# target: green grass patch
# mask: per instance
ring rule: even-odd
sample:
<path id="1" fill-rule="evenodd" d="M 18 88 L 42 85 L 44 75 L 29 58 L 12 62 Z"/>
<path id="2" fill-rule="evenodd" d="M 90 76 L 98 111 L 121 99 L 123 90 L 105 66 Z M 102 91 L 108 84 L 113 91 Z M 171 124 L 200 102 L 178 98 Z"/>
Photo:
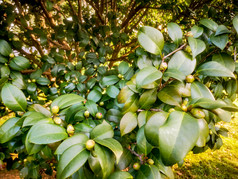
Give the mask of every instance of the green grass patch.
<path id="1" fill-rule="evenodd" d="M 184 179 L 192 178 L 201 179 L 215 179 L 213 178 L 223 179 L 238 178 L 238 115 L 237 113 L 230 123 L 225 123 L 221 122 L 219 125 L 229 130 L 228 137 L 222 137 L 223 141 L 223 146 L 218 150 L 214 151 L 210 149 L 203 153 L 199 154 L 194 154 L 191 152 L 187 155 L 184 161 L 184 163 L 180 168 L 176 165 L 173 167 L 175 175 L 175 178 Z"/>

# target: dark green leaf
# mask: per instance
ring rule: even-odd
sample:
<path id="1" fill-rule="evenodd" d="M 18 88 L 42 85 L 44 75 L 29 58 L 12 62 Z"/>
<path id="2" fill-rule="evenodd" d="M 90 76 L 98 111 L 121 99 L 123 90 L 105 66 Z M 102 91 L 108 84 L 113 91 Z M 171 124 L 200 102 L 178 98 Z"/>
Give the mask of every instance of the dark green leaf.
<path id="1" fill-rule="evenodd" d="M 111 76 L 107 76 L 103 77 L 102 82 L 102 83 L 104 86 L 113 85 L 119 81 L 119 78 L 115 75 L 109 75 Z"/>
<path id="2" fill-rule="evenodd" d="M 235 69 L 235 65 L 234 61 L 231 56 L 225 53 L 218 53 L 220 54 L 216 54 L 212 56 L 212 61 L 215 61 L 221 64 L 227 68 L 232 72 L 234 72 Z"/>
<path id="3" fill-rule="evenodd" d="M 168 87 L 170 86 L 163 88 L 162 90 L 158 92 L 158 98 L 163 102 L 170 105 L 180 106 L 181 102 L 182 104 L 182 99 L 180 95 L 176 89 L 172 87 Z"/>
<path id="4" fill-rule="evenodd" d="M 109 86 L 106 90 L 107 95 L 112 98 L 116 98 L 120 91 L 117 87 L 113 86 Z"/>
<path id="5" fill-rule="evenodd" d="M 223 34 L 231 33 L 227 28 L 227 27 L 223 25 L 219 25 L 216 31 L 215 36 Z"/>
<path id="6" fill-rule="evenodd" d="M 199 23 L 210 29 L 214 31 L 216 31 L 218 27 L 218 24 L 212 20 L 208 19 L 203 19 L 199 21 Z"/>
<path id="7" fill-rule="evenodd" d="M 14 57 L 10 62 L 9 66 L 14 70 L 15 70 L 19 71 L 24 70 L 28 68 L 29 68 L 30 64 L 29 60 L 21 56 L 16 56 L 18 57 Z"/>
<path id="8" fill-rule="evenodd" d="M 191 105 L 194 107 L 199 107 L 207 109 L 212 109 L 221 108 L 226 106 L 227 105 L 218 101 L 213 100 L 206 98 L 201 98 L 197 100 Z"/>
<path id="9" fill-rule="evenodd" d="M 2 89 L 1 93 L 1 97 L 4 104 L 10 109 L 16 111 L 25 111 L 26 107 L 27 107 L 27 103 L 26 98 L 23 92 L 15 86 L 11 84 L 7 83 L 6 82 Z"/>
<path id="10" fill-rule="evenodd" d="M 39 121 L 47 118 L 45 115 L 39 112 L 31 111 L 30 111 L 26 113 L 22 116 L 25 117 L 23 124 L 22 128 L 23 127 L 28 126 L 31 126 L 35 124 Z"/>
<path id="11" fill-rule="evenodd" d="M 183 73 L 177 69 L 169 69 L 165 71 L 164 76 L 166 78 L 170 78 L 171 77 L 178 80 L 182 82 L 183 81 L 184 81 L 186 77 L 184 73 Z"/>
<path id="12" fill-rule="evenodd" d="M 95 102 L 91 100 L 87 100 L 85 104 L 85 106 L 89 112 L 92 116 L 95 116 L 98 111 L 98 110 L 97 106 Z"/>
<path id="13" fill-rule="evenodd" d="M 9 56 L 12 51 L 11 47 L 8 43 L 8 42 L 4 40 L 0 40 L 0 54 L 4 56 Z"/>
<path id="14" fill-rule="evenodd" d="M 133 179 L 133 177 L 130 173 L 123 171 L 117 171 L 115 172 L 111 175 L 110 175 L 108 179 Z"/>
<path id="15" fill-rule="evenodd" d="M 90 136 L 93 139 L 101 139 L 112 138 L 114 136 L 114 132 L 112 126 L 109 124 L 104 120 L 102 123 L 103 124 L 98 125 L 91 131 Z"/>
<path id="16" fill-rule="evenodd" d="M 211 42 L 222 50 L 226 47 L 226 45 L 228 42 L 228 35 L 226 34 L 222 35 L 216 36 L 211 36 Z"/>
<path id="17" fill-rule="evenodd" d="M 16 124 L 19 120 L 21 118 L 15 117 L 9 119 L 0 126 L 0 143 L 4 143 L 7 142 L 13 138 L 14 138 L 14 137 L 18 132 L 20 130 L 20 126 L 17 126 Z"/>
<path id="18" fill-rule="evenodd" d="M 138 40 L 141 46 L 147 51 L 153 54 L 157 55 L 161 55 L 161 53 L 163 49 L 164 43 L 164 39 L 162 33 L 158 30 L 152 27 L 146 26 L 145 26 L 141 28 L 138 34 Z"/>
<path id="19" fill-rule="evenodd" d="M 148 155 L 151 151 L 153 147 L 150 143 L 148 143 L 145 136 L 144 129 L 146 127 L 143 127 L 145 126 L 141 127 L 137 133 L 136 139 L 137 143 L 137 147 L 138 153 L 146 155 Z"/>
<path id="20" fill-rule="evenodd" d="M 141 96 L 139 100 L 139 105 L 141 109 L 149 109 L 152 105 L 153 104 L 154 104 L 157 98 L 157 89 L 150 89 L 152 90 L 148 90 L 144 92 Z"/>
<path id="21" fill-rule="evenodd" d="M 183 34 L 181 28 L 176 23 L 170 22 L 172 23 L 168 23 L 167 28 L 168 28 L 168 32 L 170 37 L 175 43 L 177 46 L 182 42 L 182 38 Z"/>
<path id="22" fill-rule="evenodd" d="M 101 99 L 102 95 L 100 91 L 96 90 L 92 90 L 92 92 L 91 90 L 87 97 L 88 100 L 93 100 L 91 101 L 97 102 Z"/>
<path id="23" fill-rule="evenodd" d="M 233 25 L 237 33 L 238 33 L 238 15 L 234 17 L 233 21 Z"/>
<path id="24" fill-rule="evenodd" d="M 137 174 L 136 179 L 161 179 L 160 171 L 159 170 L 155 165 L 142 165 L 140 169 Z"/>
<path id="25" fill-rule="evenodd" d="M 190 37 L 188 37 L 189 46 L 190 46 L 192 51 L 193 57 L 194 58 L 205 50 L 206 46 L 205 43 L 201 40 Z"/>
<path id="26" fill-rule="evenodd" d="M 119 64 L 118 69 L 119 73 L 123 75 L 129 70 L 129 64 L 127 62 L 123 61 Z"/>

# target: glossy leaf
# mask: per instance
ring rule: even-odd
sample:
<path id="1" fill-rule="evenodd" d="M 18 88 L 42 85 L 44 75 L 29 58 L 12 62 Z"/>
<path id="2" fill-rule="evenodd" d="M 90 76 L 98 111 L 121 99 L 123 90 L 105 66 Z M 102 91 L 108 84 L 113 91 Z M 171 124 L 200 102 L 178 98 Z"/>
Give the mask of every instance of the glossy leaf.
<path id="1" fill-rule="evenodd" d="M 188 37 L 189 46 L 190 46 L 192 51 L 193 57 L 194 58 L 205 50 L 206 46 L 204 42 L 202 40 L 193 38 L 192 37 Z"/>
<path id="2" fill-rule="evenodd" d="M 152 115 L 151 114 L 151 112 L 146 110 L 145 111 L 141 111 L 138 115 L 137 120 L 138 120 L 138 124 L 139 128 L 140 128 L 145 125 L 148 119 L 147 120 L 148 116 Z"/>
<path id="3" fill-rule="evenodd" d="M 47 144 L 57 142 L 62 140 L 68 137 L 68 135 L 63 127 L 53 124 L 37 124 L 32 127 L 32 131 L 29 137 L 29 142 L 36 144 Z"/>
<path id="4" fill-rule="evenodd" d="M 102 124 L 98 125 L 92 130 L 90 134 L 90 138 L 95 139 L 99 139 L 103 140 L 101 139 L 112 138 L 114 136 L 114 132 L 112 126 L 105 121 L 104 120 Z"/>
<path id="5" fill-rule="evenodd" d="M 110 175 L 108 179 L 133 179 L 133 177 L 130 173 L 123 171 L 117 171 L 115 172 L 111 175 Z"/>
<path id="6" fill-rule="evenodd" d="M 163 49 L 164 43 L 164 39 L 162 33 L 158 30 L 152 27 L 147 26 L 143 26 L 145 27 L 140 28 L 138 35 L 138 40 L 141 46 L 147 51 L 153 54 L 157 55 L 161 55 L 161 53 Z"/>
<path id="7" fill-rule="evenodd" d="M 176 23 L 170 22 L 172 23 L 168 23 L 167 28 L 168 28 L 168 32 L 170 37 L 174 42 L 177 46 L 182 42 L 182 38 L 183 34 L 181 28 Z"/>
<path id="8" fill-rule="evenodd" d="M 158 98 L 163 102 L 170 105 L 180 106 L 180 105 L 182 101 L 182 99 L 179 93 L 178 92 L 175 88 L 171 87 L 168 86 L 168 87 L 163 88 L 162 90 L 158 92 Z"/>
<path id="9" fill-rule="evenodd" d="M 64 94 L 66 95 L 62 95 L 54 100 L 51 105 L 51 107 L 55 106 L 59 106 L 60 109 L 63 109 L 70 106 L 74 104 L 76 104 L 85 100 L 84 98 L 78 95 L 74 94 Z"/>
<path id="10" fill-rule="evenodd" d="M 87 100 L 87 103 L 86 101 L 85 106 L 91 115 L 95 116 L 98 111 L 98 110 L 97 106 L 95 102 L 91 100 Z"/>
<path id="11" fill-rule="evenodd" d="M 226 77 L 230 77 L 235 78 L 234 74 L 227 68 L 221 64 L 217 62 L 213 61 L 209 61 L 211 62 L 207 62 L 203 64 L 198 68 L 197 73 L 198 73 L 205 76 L 211 76 Z"/>
<path id="12" fill-rule="evenodd" d="M 116 140 L 112 138 L 106 138 L 102 140 L 98 138 L 96 138 L 95 141 L 99 144 L 105 147 L 106 147 L 112 151 L 116 157 L 117 163 L 118 163 L 121 156 L 123 152 L 123 149 L 120 143 Z"/>
<path id="13" fill-rule="evenodd" d="M 208 19 L 203 19 L 199 21 L 199 23 L 210 29 L 214 31 L 216 31 L 218 27 L 218 24 L 212 20 Z"/>
<path id="14" fill-rule="evenodd" d="M 26 98 L 23 92 L 15 86 L 11 84 L 7 83 L 6 82 L 2 89 L 1 93 L 1 97 L 4 104 L 10 109 L 16 111 L 25 111 L 26 107 L 27 107 L 27 103 Z"/>
<path id="15" fill-rule="evenodd" d="M 136 179 L 161 179 L 160 171 L 159 170 L 155 165 L 142 165 L 140 169 L 137 174 Z"/>
<path id="16" fill-rule="evenodd" d="M 139 105 L 141 109 L 149 109 L 152 105 L 153 104 L 154 104 L 157 98 L 157 89 L 151 89 L 153 90 L 148 90 L 144 92 L 141 96 L 139 100 Z"/>
<path id="17" fill-rule="evenodd" d="M 147 85 L 154 82 L 162 77 L 162 73 L 154 67 L 150 66 L 152 67 L 146 67 L 139 71 L 136 77 L 136 84 L 139 88 L 143 88 L 143 86 Z"/>
<path id="18" fill-rule="evenodd" d="M 209 89 L 203 84 L 200 82 L 196 81 L 192 83 L 191 86 L 191 95 L 192 99 L 201 98 L 207 98 L 212 100 L 216 100 L 215 99 L 213 95 Z"/>
<path id="19" fill-rule="evenodd" d="M 16 117 L 9 119 L 0 126 L 0 143 L 4 143 L 9 141 L 17 134 L 20 129 L 20 126 L 16 125 L 20 118 Z"/>
<path id="20" fill-rule="evenodd" d="M 103 77 L 102 82 L 102 83 L 104 86 L 113 85 L 119 81 L 119 78 L 115 75 L 109 75 L 111 76 L 107 76 Z"/>
<path id="21" fill-rule="evenodd" d="M 48 117 L 51 117 L 51 112 L 47 109 L 41 105 L 39 104 L 34 104 L 30 106 L 30 109 L 32 109 L 37 112 L 39 112 L 43 114 Z"/>
<path id="22" fill-rule="evenodd" d="M 196 119 L 198 120 L 199 130 L 199 136 L 197 142 L 196 141 L 196 146 L 200 147 L 204 147 L 206 145 L 206 141 L 209 134 L 209 128 L 207 123 L 205 119 Z"/>
<path id="23" fill-rule="evenodd" d="M 123 75 L 129 70 L 129 64 L 127 62 L 123 61 L 119 64 L 118 69 L 119 73 Z"/>
<path id="24" fill-rule="evenodd" d="M 64 153 L 67 149 L 76 144 L 80 144 L 84 145 L 87 142 L 88 138 L 85 134 L 81 133 L 77 133 L 79 134 L 75 134 L 72 136 L 63 141 L 57 148 L 55 152 L 55 154 L 56 154 L 60 155 Z"/>
<path id="25" fill-rule="evenodd" d="M 89 151 L 86 150 L 82 144 L 76 144 L 71 146 L 66 150 L 64 152 L 60 158 L 57 169 L 57 178 L 59 179 L 66 178 L 70 176 L 78 170 L 84 165 L 87 160 L 89 156 Z"/>
<path id="26" fill-rule="evenodd" d="M 186 77 L 184 73 L 183 73 L 177 69 L 169 69 L 165 71 L 163 79 L 165 77 L 166 78 L 170 78 L 170 77 L 178 80 L 182 82 L 183 81 L 184 81 Z"/>
<path id="27" fill-rule="evenodd" d="M 216 36 L 211 36 L 211 42 L 215 45 L 222 50 L 226 47 L 226 45 L 228 42 L 228 35 L 226 34 L 222 35 Z"/>
<path id="28" fill-rule="evenodd" d="M 231 33 L 227 28 L 227 27 L 223 25 L 219 25 L 216 31 L 215 36 L 223 34 Z"/>
<path id="29" fill-rule="evenodd" d="M 45 119 L 48 117 L 43 114 L 39 112 L 32 111 L 28 111 L 30 112 L 25 113 L 23 117 L 25 117 L 23 124 L 23 127 L 30 126 L 34 125 L 35 124 L 41 120 Z"/>
<path id="30" fill-rule="evenodd" d="M 197 100 L 191 105 L 194 107 L 199 107 L 207 109 L 212 109 L 221 108 L 227 105 L 218 101 L 216 101 L 206 98 L 201 98 Z"/>
<path id="31" fill-rule="evenodd" d="M 133 95 L 134 94 L 133 90 L 132 92 L 128 86 L 124 86 L 119 93 L 117 97 L 118 103 L 126 103 L 127 99 Z"/>
<path id="32" fill-rule="evenodd" d="M 9 56 L 12 51 L 11 47 L 7 41 L 1 39 L 0 42 L 0 54 L 4 56 Z"/>
<path id="33" fill-rule="evenodd" d="M 164 125 L 160 127 L 159 132 L 159 147 L 162 159 L 165 165 L 172 165 L 179 162 L 183 160 L 183 159 L 186 155 L 194 146 L 195 145 L 199 135 L 199 128 L 197 120 L 185 112 L 175 111 L 171 113 L 167 121 Z"/>
<path id="34" fill-rule="evenodd" d="M 226 111 L 222 109 L 218 108 L 219 109 L 215 109 L 211 111 L 218 116 L 218 118 L 222 120 L 222 121 L 229 122 L 231 121 L 231 112 Z"/>
<path id="35" fill-rule="evenodd" d="M 195 26 L 192 27 L 191 30 L 192 33 L 194 38 L 196 38 L 200 37 L 203 33 L 203 28 L 201 27 L 199 27 L 195 25 Z"/>
<path id="36" fill-rule="evenodd" d="M 127 113 L 128 112 L 136 112 L 139 108 L 138 103 L 138 99 L 136 95 L 134 95 L 130 97 L 126 102 L 122 110 L 123 114 Z"/>
<path id="37" fill-rule="evenodd" d="M 194 71 L 196 64 L 196 59 L 192 59 L 190 55 L 182 51 L 179 51 L 175 53 L 170 60 L 168 64 L 168 68 L 169 70 L 172 69 L 176 69 L 180 71 L 186 76 L 190 74 Z"/>
<path id="38" fill-rule="evenodd" d="M 24 70 L 28 68 L 29 68 L 30 64 L 29 60 L 21 56 L 16 56 L 18 57 L 15 57 L 10 61 L 9 66 L 14 70 L 19 71 Z"/>
<path id="39" fill-rule="evenodd" d="M 109 86 L 106 90 L 107 95 L 112 98 L 116 98 L 120 91 L 117 87 L 113 86 Z"/>
<path id="40" fill-rule="evenodd" d="M 238 33 L 238 15 L 234 17 L 233 21 L 233 25 L 237 33 Z"/>
<path id="41" fill-rule="evenodd" d="M 122 136 L 129 133 L 134 129 L 136 128 L 137 124 L 137 117 L 136 113 L 128 112 L 122 117 L 122 118 L 120 122 L 120 126 L 121 136 Z"/>
<path id="42" fill-rule="evenodd" d="M 215 61 L 221 64 L 227 68 L 232 72 L 234 72 L 235 69 L 235 65 L 234 61 L 231 56 L 225 53 L 218 53 L 220 54 L 216 54 L 212 56 L 212 61 Z"/>
<path id="43" fill-rule="evenodd" d="M 147 138 L 145 136 L 144 130 L 145 128 L 144 126 L 140 128 L 137 133 L 136 139 L 137 143 L 137 147 L 138 153 L 146 155 L 148 155 L 151 151 L 153 147 L 149 142 L 148 144 Z"/>
<path id="44" fill-rule="evenodd" d="M 97 90 L 94 90 L 90 91 L 90 92 L 87 97 L 88 100 L 93 100 L 91 101 L 97 102 L 101 99 L 102 95 L 103 94 L 99 91 Z"/>
<path id="45" fill-rule="evenodd" d="M 169 113 L 163 112 L 155 112 L 157 113 L 153 113 L 149 118 L 148 121 L 145 126 L 145 135 L 148 142 L 154 146 L 159 146 L 159 129 L 166 121 L 169 115 Z"/>

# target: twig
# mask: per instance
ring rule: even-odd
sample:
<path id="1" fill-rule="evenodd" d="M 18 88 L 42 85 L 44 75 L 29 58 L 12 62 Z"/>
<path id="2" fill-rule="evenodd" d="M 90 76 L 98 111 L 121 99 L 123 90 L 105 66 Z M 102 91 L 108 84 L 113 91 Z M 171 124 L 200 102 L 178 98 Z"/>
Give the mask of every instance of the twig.
<path id="1" fill-rule="evenodd" d="M 198 65 L 205 61 L 207 57 L 208 57 L 217 51 L 219 49 L 214 49 L 213 51 L 208 54 L 200 61 Z"/>
<path id="2" fill-rule="evenodd" d="M 162 58 L 162 62 L 167 58 L 175 53 L 180 50 L 184 48 L 187 44 L 186 43 L 184 44 L 178 48 L 167 55 Z"/>
<path id="3" fill-rule="evenodd" d="M 133 150 L 128 147 L 127 148 L 131 153 L 139 158 L 141 164 L 145 163 L 144 162 L 143 159 L 143 154 L 141 155 L 137 153 Z"/>
<path id="4" fill-rule="evenodd" d="M 162 112 L 164 110 L 158 109 L 151 108 L 153 109 L 149 109 L 149 111 Z M 141 112 L 146 110 L 140 109 L 138 109 L 137 112 Z"/>
<path id="5" fill-rule="evenodd" d="M 24 70 L 20 72 L 23 74 L 29 74 L 35 72 L 37 70 Z M 50 71 L 47 71 L 43 72 L 43 75 L 51 75 L 51 72 Z"/>
<path id="6" fill-rule="evenodd" d="M 237 55 L 236 51 L 236 47 L 234 47 L 234 61 L 236 62 Z"/>

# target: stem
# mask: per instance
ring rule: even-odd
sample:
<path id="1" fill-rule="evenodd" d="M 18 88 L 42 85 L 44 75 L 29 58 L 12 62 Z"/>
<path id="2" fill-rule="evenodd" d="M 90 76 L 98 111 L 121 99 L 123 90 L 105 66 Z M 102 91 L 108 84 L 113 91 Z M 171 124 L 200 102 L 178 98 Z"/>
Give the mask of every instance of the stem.
<path id="1" fill-rule="evenodd" d="M 184 44 L 178 48 L 167 55 L 162 58 L 162 62 L 167 58 L 175 53 L 180 50 L 184 48 L 187 44 L 186 43 Z"/>
<path id="2" fill-rule="evenodd" d="M 143 159 L 143 154 L 141 155 L 137 153 L 133 150 L 128 147 L 127 148 L 131 153 L 139 158 L 141 164 L 145 163 L 144 162 Z"/>
<path id="3" fill-rule="evenodd" d="M 236 51 L 236 47 L 234 47 L 234 61 L 236 62 L 237 55 Z"/>
<path id="4" fill-rule="evenodd" d="M 158 109 L 151 108 L 153 109 L 149 109 L 149 111 L 162 112 L 164 110 Z M 146 110 L 140 109 L 138 109 L 137 112 L 141 112 Z"/>

